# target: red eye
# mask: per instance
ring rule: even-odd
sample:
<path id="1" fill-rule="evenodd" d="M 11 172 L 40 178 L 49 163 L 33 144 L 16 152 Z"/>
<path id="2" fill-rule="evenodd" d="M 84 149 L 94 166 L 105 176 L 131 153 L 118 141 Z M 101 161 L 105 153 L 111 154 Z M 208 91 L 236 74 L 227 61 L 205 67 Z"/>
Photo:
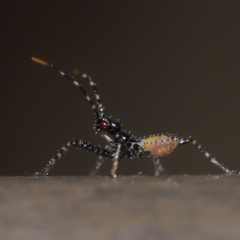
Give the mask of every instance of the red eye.
<path id="1" fill-rule="evenodd" d="M 102 121 L 99 123 L 99 127 L 102 129 L 107 129 L 109 126 L 108 122 Z"/>

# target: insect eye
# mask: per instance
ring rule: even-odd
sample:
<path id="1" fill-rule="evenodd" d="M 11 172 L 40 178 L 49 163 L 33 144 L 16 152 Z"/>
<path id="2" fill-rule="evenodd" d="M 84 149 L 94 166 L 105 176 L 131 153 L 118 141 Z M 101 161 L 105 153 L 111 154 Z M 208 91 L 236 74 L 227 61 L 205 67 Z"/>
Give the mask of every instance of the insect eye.
<path id="1" fill-rule="evenodd" d="M 105 121 L 101 121 L 99 124 L 100 129 L 107 129 L 109 127 L 109 123 Z"/>

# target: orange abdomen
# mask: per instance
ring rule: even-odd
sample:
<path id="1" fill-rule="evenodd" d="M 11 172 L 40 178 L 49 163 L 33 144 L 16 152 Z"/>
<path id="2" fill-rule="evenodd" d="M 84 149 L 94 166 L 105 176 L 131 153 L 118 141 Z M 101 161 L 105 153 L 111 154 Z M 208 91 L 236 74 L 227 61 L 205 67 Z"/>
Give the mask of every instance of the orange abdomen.
<path id="1" fill-rule="evenodd" d="M 177 137 L 173 136 L 162 135 L 160 136 L 155 136 L 147 138 L 142 139 L 140 145 L 143 149 L 143 150 L 147 152 L 151 152 L 151 154 L 157 157 L 162 157 L 167 155 L 171 153 L 176 148 L 179 143 L 179 139 Z"/>

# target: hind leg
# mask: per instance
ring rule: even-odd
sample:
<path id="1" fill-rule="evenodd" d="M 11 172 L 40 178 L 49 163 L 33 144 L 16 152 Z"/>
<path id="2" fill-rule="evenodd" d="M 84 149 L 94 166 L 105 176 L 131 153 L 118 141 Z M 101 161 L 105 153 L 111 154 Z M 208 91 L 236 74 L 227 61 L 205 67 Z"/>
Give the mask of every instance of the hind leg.
<path id="1" fill-rule="evenodd" d="M 187 144 L 190 143 L 198 148 L 200 152 L 202 152 L 205 156 L 207 158 L 211 160 L 209 161 L 221 169 L 226 174 L 230 175 L 234 174 L 238 174 L 240 173 L 234 170 L 230 170 L 227 168 L 215 158 L 208 152 L 206 150 L 202 145 L 197 143 L 195 139 L 194 140 L 191 136 L 187 138 L 183 138 L 179 139 L 179 145 Z"/>
<path id="2" fill-rule="evenodd" d="M 159 158 L 153 156 L 152 158 L 153 160 L 154 170 L 154 174 L 155 176 L 159 176 L 162 175 L 163 171 L 164 173 L 164 168 L 163 168 Z"/>

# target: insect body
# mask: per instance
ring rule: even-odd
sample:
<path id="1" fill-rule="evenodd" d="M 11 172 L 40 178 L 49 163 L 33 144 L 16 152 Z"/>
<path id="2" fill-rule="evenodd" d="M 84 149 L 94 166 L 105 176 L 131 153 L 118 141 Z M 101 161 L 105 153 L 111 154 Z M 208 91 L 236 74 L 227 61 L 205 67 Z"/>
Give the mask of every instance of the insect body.
<path id="1" fill-rule="evenodd" d="M 109 117 L 105 115 L 103 106 L 101 102 L 100 97 L 97 91 L 96 84 L 88 74 L 82 74 L 82 78 L 87 80 L 92 88 L 95 98 L 95 102 L 91 99 L 80 83 L 72 76 L 66 74 L 55 67 L 55 66 L 37 58 L 32 58 L 33 61 L 56 70 L 59 74 L 68 79 L 80 90 L 92 107 L 96 118 L 94 125 L 95 132 L 98 133 L 103 132 L 102 136 L 107 141 L 107 145 L 104 148 L 95 146 L 90 143 L 79 140 L 71 140 L 59 150 L 57 154 L 51 158 L 47 165 L 39 172 L 34 173 L 37 176 L 47 176 L 51 170 L 56 164 L 58 159 L 60 159 L 65 152 L 67 152 L 69 147 L 72 146 L 92 152 L 98 155 L 99 159 L 96 164 L 93 174 L 96 174 L 103 162 L 103 158 L 109 158 L 113 160 L 113 164 L 110 175 L 115 178 L 119 160 L 125 157 L 130 158 L 148 156 L 152 157 L 155 169 L 155 174 L 156 176 L 160 175 L 163 171 L 159 158 L 169 154 L 178 146 L 190 143 L 196 146 L 210 161 L 221 169 L 227 174 L 232 174 L 236 171 L 231 171 L 225 167 L 214 158 L 198 143 L 192 137 L 184 138 L 171 134 L 165 134 L 141 138 L 133 136 L 122 130 L 122 126 L 118 120 L 113 121 Z"/>

